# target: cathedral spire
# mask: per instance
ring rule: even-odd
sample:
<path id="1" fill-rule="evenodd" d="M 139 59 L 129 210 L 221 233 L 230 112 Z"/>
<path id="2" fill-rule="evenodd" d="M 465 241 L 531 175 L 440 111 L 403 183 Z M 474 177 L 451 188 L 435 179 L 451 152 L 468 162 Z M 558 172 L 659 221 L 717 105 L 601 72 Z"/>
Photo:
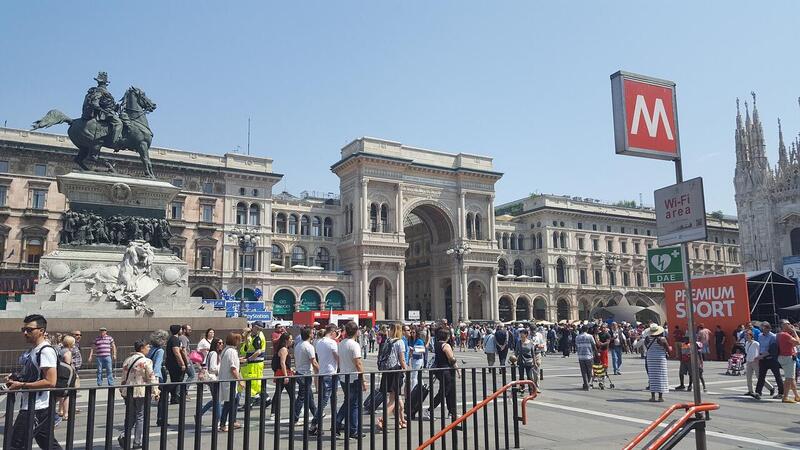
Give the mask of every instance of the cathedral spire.
<path id="1" fill-rule="evenodd" d="M 759 116 L 756 101 L 756 92 L 750 92 L 753 99 L 753 120 L 751 134 L 751 153 L 753 158 L 766 158 L 763 128 Z"/>
<path id="2" fill-rule="evenodd" d="M 776 172 L 781 173 L 785 172 L 788 168 L 788 162 L 787 149 L 784 140 L 780 118 L 778 118 L 779 144 L 779 150 L 778 148 L 779 157 L 778 164 Z"/>
<path id="3" fill-rule="evenodd" d="M 736 160 L 738 165 L 747 160 L 746 154 L 745 131 L 742 122 L 742 118 L 740 108 L 740 101 L 738 97 L 736 99 L 736 119 L 735 142 Z"/>

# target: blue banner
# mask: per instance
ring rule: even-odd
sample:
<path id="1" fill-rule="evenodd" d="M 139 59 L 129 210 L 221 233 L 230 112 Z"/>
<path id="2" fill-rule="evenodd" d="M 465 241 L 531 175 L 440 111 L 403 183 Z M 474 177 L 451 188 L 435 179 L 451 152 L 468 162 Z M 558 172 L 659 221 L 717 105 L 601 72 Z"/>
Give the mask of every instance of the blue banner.
<path id="1" fill-rule="evenodd" d="M 265 311 L 265 305 L 263 302 L 253 301 L 244 301 L 244 312 L 261 312 Z M 239 312 L 240 301 L 225 301 L 225 309 L 228 313 L 228 317 L 233 317 L 238 316 Z"/>
<path id="2" fill-rule="evenodd" d="M 208 304 L 212 304 L 215 310 L 224 310 L 226 309 L 225 300 L 223 299 L 202 299 L 203 303 Z"/>

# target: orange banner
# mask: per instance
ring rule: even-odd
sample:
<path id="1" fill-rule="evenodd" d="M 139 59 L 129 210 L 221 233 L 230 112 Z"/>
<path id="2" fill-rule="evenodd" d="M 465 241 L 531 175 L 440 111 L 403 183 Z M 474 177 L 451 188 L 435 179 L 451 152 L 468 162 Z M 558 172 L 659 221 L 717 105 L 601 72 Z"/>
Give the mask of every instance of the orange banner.
<path id="1" fill-rule="evenodd" d="M 692 282 L 694 319 L 695 327 L 701 324 L 712 332 L 709 341 L 712 360 L 716 358 L 717 354 L 714 335 L 717 325 L 721 326 L 726 338 L 724 351 L 725 356 L 729 357 L 733 343 L 733 332 L 739 324 L 750 322 L 750 313 L 747 283 L 745 273 L 727 275 L 693 278 Z M 686 292 L 684 283 L 680 282 L 664 283 L 666 312 L 671 342 L 674 335 L 674 330 L 677 324 L 683 332 L 687 331 L 688 318 L 685 303 Z"/>

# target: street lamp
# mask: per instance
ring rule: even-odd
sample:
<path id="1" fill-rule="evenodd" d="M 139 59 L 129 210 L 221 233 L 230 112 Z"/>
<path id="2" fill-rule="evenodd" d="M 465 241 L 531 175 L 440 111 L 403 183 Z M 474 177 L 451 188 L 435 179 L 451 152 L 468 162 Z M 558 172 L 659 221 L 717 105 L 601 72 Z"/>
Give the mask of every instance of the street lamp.
<path id="1" fill-rule="evenodd" d="M 244 312 L 245 279 L 244 269 L 245 263 L 245 255 L 253 251 L 258 244 L 258 238 L 245 229 L 243 230 L 236 229 L 230 233 L 230 237 L 237 240 L 240 249 L 242 254 L 240 263 L 241 277 L 240 306 L 239 317 L 244 317 Z"/>
<path id="2" fill-rule="evenodd" d="M 465 290 L 463 284 L 463 271 L 464 269 L 463 264 L 464 256 L 471 253 L 471 247 L 461 241 L 453 247 L 446 250 L 446 254 L 454 257 L 459 269 L 459 278 L 458 282 L 459 288 L 459 298 L 457 303 L 458 309 L 457 315 L 459 324 L 463 319 L 463 312 L 462 303 L 464 300 L 464 296 Z"/>

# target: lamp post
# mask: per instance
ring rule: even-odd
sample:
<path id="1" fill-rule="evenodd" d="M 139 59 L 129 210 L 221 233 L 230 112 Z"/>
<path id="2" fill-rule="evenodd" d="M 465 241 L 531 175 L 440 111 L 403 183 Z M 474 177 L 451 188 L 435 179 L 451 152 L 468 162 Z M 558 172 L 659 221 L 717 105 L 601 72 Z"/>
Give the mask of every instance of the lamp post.
<path id="1" fill-rule="evenodd" d="M 244 298 L 245 292 L 245 276 L 244 271 L 245 255 L 254 250 L 258 243 L 258 238 L 245 229 L 241 230 L 237 229 L 230 233 L 230 237 L 237 240 L 241 253 L 240 267 L 241 275 L 240 307 L 239 317 L 244 317 L 245 302 Z"/>
<path id="2" fill-rule="evenodd" d="M 458 308 L 457 315 L 457 319 L 459 323 L 463 320 L 463 310 L 462 303 L 464 299 L 463 272 L 464 269 L 463 264 L 464 256 L 471 253 L 471 247 L 461 241 L 454 246 L 446 250 L 446 254 L 453 256 L 458 266 L 459 272 L 459 278 L 458 282 L 459 288 L 459 296 L 457 304 Z"/>

